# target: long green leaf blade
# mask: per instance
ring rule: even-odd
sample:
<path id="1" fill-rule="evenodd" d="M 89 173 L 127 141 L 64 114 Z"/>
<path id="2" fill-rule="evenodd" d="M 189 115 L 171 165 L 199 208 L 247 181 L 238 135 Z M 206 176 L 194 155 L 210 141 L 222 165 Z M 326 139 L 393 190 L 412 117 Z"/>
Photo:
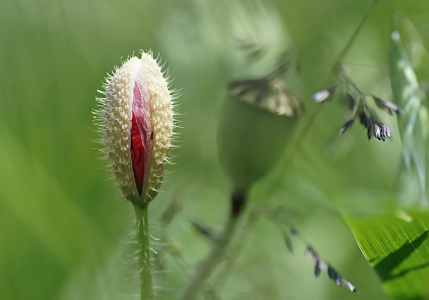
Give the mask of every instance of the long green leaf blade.
<path id="1" fill-rule="evenodd" d="M 346 220 L 354 234 L 358 244 L 365 257 L 374 268 L 383 282 L 385 290 L 396 299 L 426 299 L 429 295 L 429 243 L 428 239 L 429 227 L 429 212 L 412 213 L 408 214 L 402 211 L 398 211 L 394 213 L 377 216 L 362 218 L 350 218 Z"/>
<path id="2" fill-rule="evenodd" d="M 425 143 L 426 139 L 427 116 L 426 109 L 422 104 L 425 98 L 424 94 L 420 91 L 418 79 L 416 75 L 416 67 L 420 70 L 424 69 L 424 65 L 426 54 L 420 38 L 417 32 L 403 14 L 395 14 L 394 22 L 391 33 L 391 39 L 389 55 L 389 70 L 394 100 L 403 108 L 404 113 L 399 122 L 400 132 L 403 148 L 403 158 L 399 181 L 400 196 L 404 203 L 408 205 L 419 202 L 421 206 L 427 206 L 426 191 Z"/>

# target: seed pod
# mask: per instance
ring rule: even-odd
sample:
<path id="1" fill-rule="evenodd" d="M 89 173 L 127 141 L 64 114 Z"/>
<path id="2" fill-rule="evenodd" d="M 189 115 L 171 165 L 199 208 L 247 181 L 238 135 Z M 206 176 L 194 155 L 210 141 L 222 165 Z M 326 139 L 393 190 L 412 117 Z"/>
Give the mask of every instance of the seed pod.
<path id="1" fill-rule="evenodd" d="M 219 119 L 218 136 L 218 154 L 222 166 L 231 179 L 235 189 L 247 191 L 251 185 L 266 174 L 276 164 L 290 139 L 298 120 L 297 116 L 302 110 L 302 104 L 298 98 L 291 98 L 290 92 L 285 93 L 286 89 L 282 87 L 279 92 L 278 79 L 267 81 L 263 77 L 260 81 L 256 80 L 251 81 L 247 80 L 238 81 L 230 85 L 230 90 L 221 108 Z M 285 104 L 292 107 L 287 109 L 278 109 L 278 111 L 288 111 L 293 116 L 277 115 L 269 111 L 270 101 L 276 101 L 280 97 Z M 246 94 L 235 92 L 242 90 L 237 88 L 237 83 L 246 84 Z M 249 105 L 249 99 L 242 99 L 243 95 L 247 96 L 254 95 L 253 105 Z"/>
<path id="2" fill-rule="evenodd" d="M 105 88 L 105 97 L 99 100 L 102 106 L 99 117 L 103 136 L 102 140 L 106 153 L 114 172 L 117 183 L 121 188 L 123 195 L 134 204 L 143 207 L 157 195 L 163 177 L 164 167 L 171 144 L 173 129 L 173 123 L 172 96 L 168 88 L 168 81 L 164 78 L 161 68 L 153 58 L 151 53 L 142 53 L 142 59 L 133 57 L 126 61 L 120 68 L 116 69 L 113 75 L 107 78 Z"/>

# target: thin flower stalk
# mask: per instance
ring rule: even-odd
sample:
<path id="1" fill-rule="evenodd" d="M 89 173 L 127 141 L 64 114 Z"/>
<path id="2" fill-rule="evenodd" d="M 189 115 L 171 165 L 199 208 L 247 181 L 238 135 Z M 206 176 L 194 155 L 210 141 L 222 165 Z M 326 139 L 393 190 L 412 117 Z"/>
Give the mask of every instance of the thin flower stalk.
<path id="1" fill-rule="evenodd" d="M 169 162 L 167 158 L 171 147 L 173 131 L 173 118 L 174 114 L 172 102 L 175 97 L 169 89 L 168 78 L 165 78 L 157 60 L 153 59 L 152 54 L 141 52 L 141 58 L 133 57 L 124 62 L 121 67 L 115 69 L 114 73 L 106 78 L 104 97 L 97 99 L 101 107 L 96 114 L 102 137 L 103 151 L 108 159 L 117 183 L 121 190 L 124 197 L 133 204 L 136 217 L 138 252 L 140 283 L 140 300 L 153 300 L 153 294 L 149 236 L 148 205 L 158 193 L 163 179 L 165 165 Z"/>

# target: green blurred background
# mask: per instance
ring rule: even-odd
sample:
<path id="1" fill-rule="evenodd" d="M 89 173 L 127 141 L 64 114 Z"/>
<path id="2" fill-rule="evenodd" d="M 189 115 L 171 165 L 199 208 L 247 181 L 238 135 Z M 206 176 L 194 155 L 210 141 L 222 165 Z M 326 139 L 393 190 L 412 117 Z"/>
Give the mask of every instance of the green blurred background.
<path id="1" fill-rule="evenodd" d="M 300 64 L 299 76 L 289 76 L 290 86 L 312 107 L 311 94 L 325 86 L 328 72 L 370 2 L 349 0 L 263 1 L 266 10 L 259 19 L 258 7 L 253 4 L 233 5 L 238 2 L 200 0 L 128 1 L 110 0 L 46 1 L 0 0 L 0 299 L 134 299 L 137 292 L 135 281 L 131 277 L 136 266 L 123 264 L 132 250 L 121 241 L 132 229 L 132 208 L 121 196 L 98 153 L 97 135 L 91 116 L 105 75 L 127 58 L 143 49 L 159 53 L 175 77 L 172 87 L 181 93 L 177 106 L 181 128 L 177 129 L 180 148 L 173 150 L 175 165 L 168 167 L 169 175 L 161 193 L 150 207 L 154 235 L 166 234 L 180 252 L 187 270 L 203 256 L 209 245 L 184 218 L 178 218 L 163 234 L 157 225 L 160 213 L 178 192 L 185 202 L 185 213 L 219 230 L 226 215 L 230 184 L 220 169 L 216 151 L 216 131 L 219 105 L 225 94 L 226 82 L 238 76 L 259 74 L 243 68 L 234 45 L 231 23 L 235 15 L 246 19 L 246 9 L 250 7 L 254 18 L 248 22 L 261 29 L 270 46 L 280 37 L 297 48 Z M 382 118 L 393 129 L 393 138 L 385 143 L 367 140 L 363 129 L 357 124 L 344 136 L 337 137 L 338 129 L 349 116 L 344 108 L 329 102 L 317 118 L 270 202 L 274 205 L 284 204 L 299 211 L 296 224 L 323 256 L 360 290 L 358 296 L 336 286 L 325 274 L 316 280 L 313 274 L 313 263 L 304 257 L 304 246 L 297 243 L 295 254 L 288 253 L 279 230 L 265 219 L 258 223 L 220 294 L 227 299 L 386 299 L 379 280 L 360 252 L 352 235 L 337 213 L 370 214 L 389 206 L 390 196 L 395 191 L 400 151 L 395 118 L 383 113 Z M 401 9 L 416 26 L 427 43 L 429 2 L 425 0 L 397 1 L 380 0 L 345 59 L 356 81 L 365 89 L 387 99 L 391 99 L 387 68 L 387 54 L 392 11 Z M 179 263 L 167 254 L 163 264 L 168 272 L 157 278 L 159 299 L 176 299 L 188 280 Z"/>

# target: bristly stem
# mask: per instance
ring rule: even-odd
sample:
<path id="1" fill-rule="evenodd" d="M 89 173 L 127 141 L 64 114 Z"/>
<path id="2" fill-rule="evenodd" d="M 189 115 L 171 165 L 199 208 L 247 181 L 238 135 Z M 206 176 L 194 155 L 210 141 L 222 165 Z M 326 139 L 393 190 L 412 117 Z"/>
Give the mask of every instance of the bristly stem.
<path id="1" fill-rule="evenodd" d="M 180 300 L 192 300 L 196 298 L 205 285 L 212 272 L 222 258 L 231 239 L 235 232 L 239 218 L 244 208 L 246 200 L 246 194 L 242 192 L 235 192 L 232 193 L 231 202 L 231 211 L 224 229 L 216 243 L 212 248 L 210 252 L 207 256 L 201 263 L 190 284 L 183 294 Z"/>
<path id="2" fill-rule="evenodd" d="M 140 284 L 140 300 L 153 300 L 152 281 L 152 275 L 150 259 L 150 247 L 149 236 L 148 207 L 143 208 L 139 206 L 134 206 L 135 213 L 136 217 L 137 235 L 136 234 L 138 245 L 139 266 Z"/>

